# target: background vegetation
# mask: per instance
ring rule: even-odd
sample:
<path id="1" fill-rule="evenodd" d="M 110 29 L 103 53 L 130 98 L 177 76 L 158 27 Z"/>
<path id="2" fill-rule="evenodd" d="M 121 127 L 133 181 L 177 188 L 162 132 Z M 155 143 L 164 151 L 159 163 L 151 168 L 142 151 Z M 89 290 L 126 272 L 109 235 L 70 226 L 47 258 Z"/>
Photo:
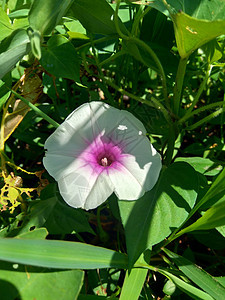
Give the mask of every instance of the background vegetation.
<path id="1" fill-rule="evenodd" d="M 73 0 L 0 0 L 0 98 L 1 120 L 0 153 L 1 157 L 0 240 L 0 299 L 101 299 L 219 299 L 225 299 L 224 255 L 225 235 L 224 106 L 224 86 L 225 4 L 223 0 L 169 0 L 141 1 Z M 101 100 L 115 107 L 128 110 L 143 122 L 147 130 L 150 141 L 162 156 L 163 168 L 158 182 L 154 188 L 137 201 L 119 201 L 113 196 L 99 208 L 89 212 L 79 209 L 74 209 L 65 204 L 58 191 L 57 184 L 43 169 L 44 142 L 67 115 L 81 104 L 93 100 Z"/>

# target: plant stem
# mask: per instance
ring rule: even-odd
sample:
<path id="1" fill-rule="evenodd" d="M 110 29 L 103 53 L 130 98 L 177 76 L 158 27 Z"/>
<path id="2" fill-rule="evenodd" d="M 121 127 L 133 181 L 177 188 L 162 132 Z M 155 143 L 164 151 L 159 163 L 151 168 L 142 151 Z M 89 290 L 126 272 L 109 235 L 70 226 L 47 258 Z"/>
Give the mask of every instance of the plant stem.
<path id="1" fill-rule="evenodd" d="M 57 128 L 59 125 L 58 123 L 51 118 L 46 114 L 39 109 L 39 108 L 23 97 L 13 90 L 10 89 L 11 92 L 21 100 L 36 113 L 39 115 L 48 122 L 52 125 Z"/>
<path id="2" fill-rule="evenodd" d="M 153 96 L 151 96 L 151 101 L 146 100 L 140 97 L 128 92 L 123 89 L 119 87 L 114 83 L 107 79 L 105 79 L 105 82 L 119 92 L 124 95 L 126 95 L 131 98 L 143 104 L 145 104 L 152 107 L 153 106 L 158 109 L 162 112 L 166 120 L 170 125 L 171 123 L 171 119 L 169 114 L 165 107 Z"/>
<path id="3" fill-rule="evenodd" d="M 174 114 L 178 116 L 179 114 L 180 105 L 184 79 L 188 57 L 184 58 L 180 58 L 180 59 L 176 76 L 175 84 L 174 88 L 173 103 L 173 110 Z"/>
<path id="4" fill-rule="evenodd" d="M 216 117 L 220 114 L 225 111 L 225 104 L 223 107 L 212 113 L 206 117 L 192 125 L 185 128 L 187 130 L 192 130 L 198 127 L 207 122 Z"/>
<path id="5" fill-rule="evenodd" d="M 120 56 L 126 54 L 126 52 L 124 50 L 120 50 L 122 51 L 116 53 L 112 55 L 108 58 L 101 62 L 99 62 L 99 67 L 101 67 L 105 64 L 109 63 L 109 62 L 114 60 Z"/>
<path id="6" fill-rule="evenodd" d="M 212 67 L 212 65 L 208 65 L 208 67 L 206 73 L 206 74 L 203 81 L 201 83 L 197 93 L 190 107 L 187 111 L 184 117 L 189 116 L 197 103 L 198 102 L 201 95 L 204 89 L 208 79 L 211 73 L 213 65 Z"/>
<path id="7" fill-rule="evenodd" d="M 184 117 L 181 118 L 178 122 L 178 124 L 181 124 L 188 120 L 190 118 L 197 114 L 198 114 L 206 110 L 208 110 L 215 107 L 219 106 L 223 106 L 225 103 L 224 101 L 219 101 L 208 105 L 206 105 L 197 109 L 192 112 L 188 113 L 190 114 L 185 114 Z"/>
<path id="8" fill-rule="evenodd" d="M 118 14 L 119 7 L 121 0 L 118 0 L 114 16 L 115 26 L 117 31 L 121 38 L 127 41 L 132 42 L 139 46 L 144 50 L 151 56 L 155 63 L 161 76 L 163 91 L 163 93 L 167 108 L 169 108 L 169 104 L 168 97 L 167 89 L 166 76 L 164 70 L 160 61 L 158 57 L 149 45 L 148 45 L 143 41 L 135 37 L 130 35 L 128 36 L 123 34 L 120 29 L 119 27 Z"/>
<path id="9" fill-rule="evenodd" d="M 92 42 L 93 41 L 89 42 L 88 42 L 80 46 L 75 48 L 76 51 L 78 51 L 86 47 L 90 47 L 93 44 L 97 44 L 110 40 L 114 39 L 118 37 L 117 35 L 111 35 L 109 36 L 97 39 Z"/>

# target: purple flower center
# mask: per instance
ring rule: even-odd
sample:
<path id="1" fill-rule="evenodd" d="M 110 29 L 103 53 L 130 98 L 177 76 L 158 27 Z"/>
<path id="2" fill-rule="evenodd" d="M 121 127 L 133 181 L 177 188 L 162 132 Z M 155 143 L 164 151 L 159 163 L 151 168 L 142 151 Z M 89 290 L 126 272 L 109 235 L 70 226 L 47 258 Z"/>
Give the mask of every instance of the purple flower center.
<path id="1" fill-rule="evenodd" d="M 110 170 L 120 170 L 123 163 L 124 154 L 122 154 L 122 145 L 120 144 L 121 145 L 116 144 L 112 141 L 103 140 L 103 136 L 100 134 L 95 138 L 81 154 L 80 157 L 84 162 L 85 160 L 85 165 L 89 165 L 93 170 L 95 172 L 99 174 L 100 173 L 104 171 L 104 170 L 108 172 L 110 168 Z"/>

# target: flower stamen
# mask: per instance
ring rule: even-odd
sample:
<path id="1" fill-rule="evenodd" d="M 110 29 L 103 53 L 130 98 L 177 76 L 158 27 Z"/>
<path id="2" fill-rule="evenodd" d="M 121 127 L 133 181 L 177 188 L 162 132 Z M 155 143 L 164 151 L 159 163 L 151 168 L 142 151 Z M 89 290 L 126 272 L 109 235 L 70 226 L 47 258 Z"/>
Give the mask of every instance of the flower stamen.
<path id="1" fill-rule="evenodd" d="M 102 159 L 101 157 L 99 164 L 104 167 L 110 166 L 112 162 L 109 158 L 105 157 L 103 157 Z"/>

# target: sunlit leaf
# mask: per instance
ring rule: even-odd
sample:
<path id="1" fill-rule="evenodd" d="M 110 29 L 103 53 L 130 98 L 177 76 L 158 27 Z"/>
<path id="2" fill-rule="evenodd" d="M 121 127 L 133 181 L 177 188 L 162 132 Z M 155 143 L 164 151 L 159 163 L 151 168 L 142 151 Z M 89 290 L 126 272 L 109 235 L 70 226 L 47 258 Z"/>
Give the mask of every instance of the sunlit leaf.
<path id="1" fill-rule="evenodd" d="M 1 7 L 0 8 L 0 41 L 1 41 L 12 33 L 13 29 L 11 24 L 10 19 L 6 13 L 6 11 L 5 13 Z"/>
<path id="2" fill-rule="evenodd" d="M 0 259 L 6 261 L 30 265 L 50 268 L 71 269 L 84 269 L 107 268 L 111 267 L 120 268 L 127 268 L 128 259 L 126 255 L 112 250 L 82 243 L 64 241 L 48 240 L 28 240 L 8 238 L 0 239 Z"/>
<path id="3" fill-rule="evenodd" d="M 113 18 L 114 14 L 113 8 L 109 5 L 107 1 L 103 0 L 94 0 L 96 1 L 88 0 L 77 0 L 73 2 L 73 3 L 68 14 L 73 17 L 79 20 L 84 27 L 89 31 L 93 33 L 108 34 L 108 35 L 113 34 L 117 34 Z M 126 28 L 120 20 L 119 24 L 122 31 L 126 34 Z"/>
<path id="4" fill-rule="evenodd" d="M 140 294 L 144 284 L 144 282 L 146 278 L 148 270 L 146 269 L 133 268 L 131 271 L 127 271 L 126 274 L 122 289 L 121 291 L 120 300 L 125 300 L 130 299 L 134 300 L 139 299 Z"/>
<path id="5" fill-rule="evenodd" d="M 214 278 L 208 273 L 206 272 L 202 269 L 185 258 L 174 253 L 166 249 L 164 249 L 165 253 L 170 257 L 183 273 L 191 280 L 206 292 L 215 299 L 219 300 L 223 299 L 223 298 L 225 294 L 225 288 Z"/>
<path id="6" fill-rule="evenodd" d="M 223 0 L 218 0 L 204 1 L 198 0 L 194 1 L 184 0 L 179 1 L 173 0 L 167 0 L 168 6 L 165 1 L 159 0 L 161 1 L 153 1 L 148 4 L 166 14 L 170 13 L 170 16 L 174 24 L 174 27 L 177 45 L 179 53 L 182 58 L 188 57 L 192 52 L 203 45 L 212 40 L 216 37 L 221 35 L 225 33 L 225 16 L 224 14 L 225 4 Z"/>
<path id="7" fill-rule="evenodd" d="M 0 44 L 0 79 L 11 70 L 20 59 L 30 51 L 30 42 L 26 30 L 21 30 L 19 29 L 15 31 Z"/>

